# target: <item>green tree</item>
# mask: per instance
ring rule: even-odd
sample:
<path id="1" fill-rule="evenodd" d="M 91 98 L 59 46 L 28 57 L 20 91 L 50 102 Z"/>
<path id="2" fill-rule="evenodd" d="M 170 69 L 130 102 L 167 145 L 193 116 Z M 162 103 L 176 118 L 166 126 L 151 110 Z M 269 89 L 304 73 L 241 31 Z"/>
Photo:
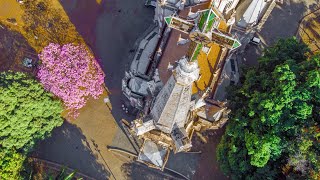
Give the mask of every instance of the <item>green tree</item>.
<path id="1" fill-rule="evenodd" d="M 54 128 L 61 125 L 63 121 L 61 117 L 62 107 L 60 100 L 55 99 L 53 95 L 45 91 L 41 85 L 37 81 L 32 79 L 27 75 L 22 73 L 2 72 L 0 75 L 0 152 L 0 179 L 8 179 L 8 176 L 15 175 L 21 168 L 24 157 L 34 146 L 37 140 L 41 140 L 48 136 L 53 129 Z M 8 173 L 10 169 L 13 171 Z"/>
<path id="2" fill-rule="evenodd" d="M 273 179 L 280 176 L 294 177 L 298 176 L 306 178 L 315 178 L 314 174 L 318 174 L 320 166 L 318 162 L 320 155 L 319 141 L 320 123 L 319 115 L 320 99 L 320 56 L 315 54 L 312 58 L 308 56 L 308 48 L 304 45 L 299 43 L 293 38 L 279 40 L 274 46 L 265 50 L 264 54 L 259 60 L 259 66 L 256 68 L 248 68 L 244 70 L 245 72 L 240 84 L 229 88 L 228 93 L 229 105 L 232 110 L 229 123 L 225 133 L 218 147 L 217 154 L 218 160 L 221 164 L 221 168 L 225 173 L 230 174 L 233 179 L 255 179 L 259 178 L 266 179 Z"/>
<path id="3" fill-rule="evenodd" d="M 7 150 L 1 149 L 0 154 L 0 178 L 7 179 L 20 179 L 20 175 L 19 173 L 22 169 L 23 163 L 26 157 L 24 155 L 13 150 Z"/>

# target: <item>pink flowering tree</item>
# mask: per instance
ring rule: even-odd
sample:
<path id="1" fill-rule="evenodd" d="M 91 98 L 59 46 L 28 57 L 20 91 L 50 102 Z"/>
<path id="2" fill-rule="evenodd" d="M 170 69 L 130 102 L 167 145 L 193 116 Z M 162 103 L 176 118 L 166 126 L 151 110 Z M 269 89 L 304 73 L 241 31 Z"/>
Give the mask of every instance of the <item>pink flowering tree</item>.
<path id="1" fill-rule="evenodd" d="M 88 52 L 84 46 L 78 46 L 71 44 L 61 45 L 52 43 L 45 47 L 39 56 L 41 63 L 38 73 L 38 77 L 45 88 L 47 90 L 51 92 L 63 100 L 64 104 L 69 111 L 69 115 L 75 119 L 78 115 L 78 110 L 86 104 L 88 98 L 92 97 L 96 99 L 101 95 L 103 91 L 104 75 L 97 62 L 92 55 Z"/>

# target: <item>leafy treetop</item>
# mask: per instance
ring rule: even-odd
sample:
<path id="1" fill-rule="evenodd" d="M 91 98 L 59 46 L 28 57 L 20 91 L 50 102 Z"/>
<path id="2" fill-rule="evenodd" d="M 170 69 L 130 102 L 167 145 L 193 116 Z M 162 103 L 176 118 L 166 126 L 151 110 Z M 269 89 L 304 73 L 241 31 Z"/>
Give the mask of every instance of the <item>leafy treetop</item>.
<path id="1" fill-rule="evenodd" d="M 222 168 L 225 173 L 232 174 L 233 179 L 241 179 L 245 178 L 249 179 L 268 178 L 272 179 L 281 176 L 293 177 L 298 175 L 304 178 L 318 178 L 317 173 L 320 169 L 320 147 L 319 143 L 320 131 L 319 123 L 320 123 L 319 113 L 320 105 L 320 58 L 318 54 L 308 59 L 307 54 L 308 50 L 306 46 L 297 42 L 294 38 L 281 40 L 273 46 L 267 49 L 264 54 L 259 60 L 259 67 L 245 69 L 245 75 L 241 81 L 241 85 L 231 87 L 229 90 L 229 105 L 232 110 L 230 120 L 225 133 L 218 147 L 217 156 Z"/>
<path id="2" fill-rule="evenodd" d="M 0 75 L 0 132 L 0 179 L 16 179 L 22 167 L 22 163 L 25 157 L 25 154 L 29 152 L 33 147 L 36 141 L 43 139 L 48 136 L 53 129 L 54 128 L 61 125 L 63 121 L 60 116 L 62 111 L 62 106 L 60 101 L 54 98 L 54 96 L 44 90 L 40 83 L 32 79 L 27 75 L 22 73 L 2 72 Z"/>

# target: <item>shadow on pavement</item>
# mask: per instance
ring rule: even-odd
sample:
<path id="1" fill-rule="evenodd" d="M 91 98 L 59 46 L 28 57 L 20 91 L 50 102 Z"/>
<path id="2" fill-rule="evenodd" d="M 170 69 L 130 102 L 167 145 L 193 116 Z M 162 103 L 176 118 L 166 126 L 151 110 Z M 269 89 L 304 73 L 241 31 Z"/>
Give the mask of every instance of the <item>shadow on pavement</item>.
<path id="1" fill-rule="evenodd" d="M 129 180 L 167 180 L 172 179 L 179 180 L 183 178 L 178 178 L 177 176 L 173 174 L 168 172 L 164 172 L 156 169 L 150 168 L 147 165 L 135 162 L 136 163 L 127 163 L 123 164 L 121 168 L 122 172 L 126 175 Z"/>
<path id="2" fill-rule="evenodd" d="M 308 5 L 306 5 L 304 1 L 294 0 L 287 0 L 281 5 L 277 5 L 273 10 L 264 25 L 260 32 L 257 32 L 255 36 L 261 39 L 260 45 L 254 45 L 250 44 L 246 47 L 245 51 L 242 55 L 244 64 L 250 66 L 254 66 L 258 65 L 258 59 L 262 54 L 264 49 L 269 46 L 275 43 L 278 39 L 291 37 L 296 35 L 297 30 L 300 20 L 303 16 L 308 10 Z"/>
<path id="3" fill-rule="evenodd" d="M 34 49 L 32 48 L 23 35 L 18 32 L 14 30 L 10 29 L 1 23 L 0 24 L 0 72 L 9 70 L 26 72 L 35 74 L 36 72 L 36 66 L 38 58 L 36 53 Z M 23 64 L 23 60 L 26 58 L 32 59 L 32 62 L 28 63 L 26 68 Z"/>
<path id="4" fill-rule="evenodd" d="M 90 145 L 85 137 L 82 133 L 81 130 L 74 125 L 69 123 L 65 121 L 63 125 L 53 130 L 52 136 L 38 143 L 37 147 L 31 155 L 38 158 L 54 162 L 68 167 L 76 170 L 91 177 L 98 179 L 107 179 L 110 177 L 110 173 L 105 169 L 104 169 L 103 165 L 97 162 L 98 156 L 99 154 L 93 152 L 94 147 L 90 147 Z"/>
<path id="5" fill-rule="evenodd" d="M 193 141 L 196 142 L 194 145 L 193 151 L 199 151 L 203 152 L 200 155 L 198 166 L 194 175 L 193 179 L 201 180 L 214 179 L 221 180 L 225 180 L 229 179 L 228 177 L 224 175 L 219 166 L 216 155 L 217 147 L 225 131 L 225 126 L 224 128 L 217 130 L 213 131 L 209 131 L 207 134 L 208 138 L 208 141 L 205 145 L 198 137 L 194 137 L 198 139 L 198 140 Z"/>
<path id="6" fill-rule="evenodd" d="M 121 107 L 124 102 L 124 97 L 121 91 L 121 81 L 124 76 L 124 73 L 128 68 L 132 60 L 128 58 L 130 51 L 134 46 L 135 42 L 139 37 L 153 22 L 153 15 L 154 9 L 145 7 L 144 4 L 145 0 L 102 0 L 98 3 L 92 0 L 80 0 L 74 1 L 64 0 L 60 0 L 61 4 L 72 22 L 75 26 L 77 30 L 94 52 L 94 54 L 101 63 L 106 76 L 106 85 L 110 93 L 110 100 L 112 107 L 112 113 L 118 124 L 121 119 L 133 120 L 134 116 L 125 114 Z"/>
<path id="7" fill-rule="evenodd" d="M 266 44 L 269 46 L 275 43 L 279 38 L 283 38 L 290 37 L 294 36 L 297 30 L 300 19 L 301 19 L 308 8 L 304 2 L 303 1 L 289 0 L 285 1 L 283 5 L 279 5 L 274 8 L 271 14 L 259 34 L 261 36 L 265 39 Z"/>

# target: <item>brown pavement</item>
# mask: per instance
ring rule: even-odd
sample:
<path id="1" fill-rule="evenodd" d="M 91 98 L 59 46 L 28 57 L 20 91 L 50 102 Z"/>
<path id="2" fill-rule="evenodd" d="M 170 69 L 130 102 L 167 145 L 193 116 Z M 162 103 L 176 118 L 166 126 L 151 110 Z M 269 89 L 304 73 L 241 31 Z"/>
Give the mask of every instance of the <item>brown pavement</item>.
<path id="1" fill-rule="evenodd" d="M 284 3 L 278 5 L 274 8 L 266 22 L 263 26 L 261 30 L 254 35 L 260 38 L 261 42 L 259 46 L 254 45 L 250 44 L 245 48 L 245 53 L 241 54 L 239 58 L 245 65 L 254 66 L 258 64 L 257 60 L 260 56 L 265 48 L 273 44 L 280 38 L 286 38 L 295 36 L 298 28 L 299 22 L 303 16 L 311 11 L 316 9 L 319 5 L 318 0 L 284 0 Z"/>
<path id="2" fill-rule="evenodd" d="M 124 163 L 127 163 L 126 159 L 120 158 L 111 152 L 107 150 L 107 146 L 113 146 L 123 148 L 129 151 L 135 152 L 134 151 L 129 141 L 118 125 L 111 113 L 110 110 L 112 108 L 110 104 L 105 104 L 103 100 L 107 95 L 106 91 L 97 99 L 90 99 L 87 103 L 85 107 L 81 109 L 79 117 L 71 123 L 66 122 L 60 127 L 54 130 L 51 137 L 45 140 L 40 142 L 32 156 L 42 159 L 47 160 L 63 165 L 67 166 L 80 172 L 96 179 L 126 179 L 126 175 L 122 173 L 121 168 Z"/>
<path id="3" fill-rule="evenodd" d="M 0 0 L 0 21 L 4 21 L 8 18 L 15 18 L 18 24 L 18 25 L 22 25 L 21 15 L 23 12 L 23 10 L 21 8 L 19 3 L 15 0 Z"/>
<path id="4" fill-rule="evenodd" d="M 121 130 L 118 126 L 115 120 L 110 111 L 110 105 L 105 104 L 103 100 L 107 95 L 106 92 L 96 100 L 90 100 L 85 107 L 81 110 L 80 115 L 74 123 L 78 127 L 82 130 L 83 135 L 87 138 L 89 147 L 96 156 L 99 163 L 104 165 L 105 169 L 110 173 L 109 177 L 112 179 L 125 179 L 120 168 L 124 162 L 118 159 L 112 152 L 108 151 L 106 147 L 112 144 L 112 141 L 115 135 Z M 126 139 L 123 140 L 126 141 Z"/>

